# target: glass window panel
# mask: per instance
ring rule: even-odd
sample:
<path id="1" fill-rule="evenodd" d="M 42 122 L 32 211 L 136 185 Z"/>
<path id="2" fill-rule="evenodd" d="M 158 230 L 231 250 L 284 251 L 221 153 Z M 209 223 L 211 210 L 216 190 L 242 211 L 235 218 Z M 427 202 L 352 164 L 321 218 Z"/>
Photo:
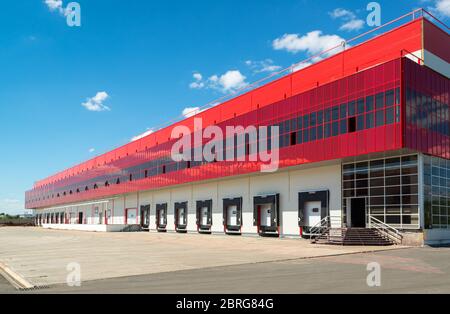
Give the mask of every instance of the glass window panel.
<path id="1" fill-rule="evenodd" d="M 343 186 L 344 184 L 344 189 L 354 189 L 355 187 L 355 181 L 344 181 Z"/>
<path id="2" fill-rule="evenodd" d="M 386 223 L 389 224 L 401 224 L 401 216 L 397 215 L 390 215 L 388 216 L 387 214 L 386 219 Z"/>
<path id="3" fill-rule="evenodd" d="M 369 129 L 375 127 L 375 118 L 374 113 L 369 113 L 367 114 L 366 115 L 366 129 Z"/>
<path id="4" fill-rule="evenodd" d="M 357 197 L 368 196 L 368 189 L 356 189 L 356 195 Z"/>
<path id="5" fill-rule="evenodd" d="M 386 186 L 400 185 L 400 177 L 386 177 Z"/>
<path id="6" fill-rule="evenodd" d="M 346 134 L 347 132 L 347 120 L 341 120 L 340 123 L 340 134 Z"/>
<path id="7" fill-rule="evenodd" d="M 381 179 L 371 179 L 370 182 L 371 187 L 381 187 L 385 185 L 385 181 L 384 178 L 379 178 Z"/>
<path id="8" fill-rule="evenodd" d="M 400 205 L 401 203 L 401 197 L 399 196 L 386 196 L 386 204 L 389 205 Z"/>
<path id="9" fill-rule="evenodd" d="M 388 125 L 393 124 L 395 119 L 394 114 L 394 109 L 393 107 L 391 108 L 387 108 L 386 111 L 386 124 Z"/>
<path id="10" fill-rule="evenodd" d="M 354 197 L 355 195 L 355 194 L 354 190 L 345 190 L 344 193 L 344 197 Z"/>
<path id="11" fill-rule="evenodd" d="M 297 120 L 298 129 L 302 129 L 303 127 L 303 117 L 299 117 Z"/>
<path id="12" fill-rule="evenodd" d="M 317 114 L 317 123 L 319 124 L 323 124 L 324 116 L 323 111 L 319 111 Z"/>
<path id="13" fill-rule="evenodd" d="M 395 95 L 394 90 L 389 90 L 387 91 L 386 92 L 386 106 L 393 106 L 395 103 Z"/>
<path id="14" fill-rule="evenodd" d="M 385 210 L 384 206 L 371 206 L 370 211 L 372 215 L 384 215 Z M 381 220 L 384 220 L 384 216 L 383 219 Z"/>
<path id="15" fill-rule="evenodd" d="M 312 113 L 311 116 L 310 123 L 312 127 L 316 126 L 317 124 L 317 115 L 316 113 Z"/>
<path id="16" fill-rule="evenodd" d="M 337 106 L 335 107 L 333 107 L 332 110 L 332 117 L 333 121 L 335 121 L 339 119 L 339 107 Z"/>
<path id="17" fill-rule="evenodd" d="M 400 186 L 392 186 L 394 187 L 390 186 L 392 187 L 386 187 L 386 195 L 399 195 L 401 194 L 401 190 Z"/>
<path id="18" fill-rule="evenodd" d="M 325 138 L 327 138 L 331 137 L 331 124 L 327 124 L 325 125 L 324 134 Z"/>
<path id="19" fill-rule="evenodd" d="M 317 130 L 316 128 L 312 128 L 311 130 L 310 128 L 310 140 L 313 141 L 317 140 Z"/>
<path id="20" fill-rule="evenodd" d="M 364 115 L 361 115 L 357 117 L 357 130 L 359 131 L 364 129 Z"/>
<path id="21" fill-rule="evenodd" d="M 401 213 L 401 208 L 398 206 L 387 206 L 386 209 L 386 214 L 389 215 L 400 215 Z"/>
<path id="22" fill-rule="evenodd" d="M 373 205 L 384 205 L 385 203 L 385 198 L 383 197 L 370 197 L 370 203 L 371 207 Z"/>
<path id="23" fill-rule="evenodd" d="M 377 127 L 382 126 L 385 124 L 385 115 L 384 110 L 380 110 L 376 112 L 376 125 Z"/>
<path id="24" fill-rule="evenodd" d="M 360 114 L 364 114 L 365 110 L 365 104 L 364 99 L 359 99 L 357 102 L 357 113 Z"/>
<path id="25" fill-rule="evenodd" d="M 385 194 L 385 189 L 381 187 L 382 188 L 371 188 L 370 191 L 370 195 L 373 196 L 384 196 Z"/>
<path id="26" fill-rule="evenodd" d="M 374 110 L 374 96 L 369 96 L 367 97 L 366 98 L 366 104 L 365 102 L 366 108 L 366 112 L 369 112 Z"/>
<path id="27" fill-rule="evenodd" d="M 403 205 L 402 208 L 403 215 L 404 214 L 418 214 L 419 212 L 418 206 Z"/>
<path id="28" fill-rule="evenodd" d="M 317 127 L 317 138 L 318 140 L 323 139 L 323 126 L 321 125 Z"/>
<path id="29" fill-rule="evenodd" d="M 386 168 L 385 173 L 386 176 L 400 176 L 400 168 Z"/>
<path id="30" fill-rule="evenodd" d="M 302 144 L 303 142 L 303 131 L 298 131 L 297 134 L 297 144 Z"/>
<path id="31" fill-rule="evenodd" d="M 345 119 L 347 116 L 347 104 L 343 104 L 341 105 L 340 106 L 340 117 L 341 119 Z"/>
<path id="32" fill-rule="evenodd" d="M 367 188 L 368 186 L 368 180 L 357 180 L 356 183 L 356 188 Z"/>
<path id="33" fill-rule="evenodd" d="M 331 108 L 327 108 L 326 110 L 325 108 L 324 114 L 325 112 L 324 116 L 325 114 L 325 122 L 330 122 L 331 120 Z"/>
<path id="34" fill-rule="evenodd" d="M 303 142 L 305 143 L 309 142 L 309 129 L 305 129 L 303 132 Z"/>
<path id="35" fill-rule="evenodd" d="M 402 176 L 402 183 L 405 184 L 417 184 L 418 182 L 418 177 L 417 175 L 414 175 L 410 176 Z"/>
<path id="36" fill-rule="evenodd" d="M 376 109 L 380 109 L 384 108 L 384 93 L 380 93 L 375 96 L 375 105 Z"/>
<path id="37" fill-rule="evenodd" d="M 388 168 L 396 167 L 400 167 L 401 159 L 399 158 L 389 158 L 391 159 L 386 159 L 385 162 L 385 167 Z"/>
<path id="38" fill-rule="evenodd" d="M 339 135 L 339 122 L 333 122 L 332 127 L 332 136 L 336 136 Z"/>
<path id="39" fill-rule="evenodd" d="M 303 118 L 303 128 L 309 128 L 310 124 L 308 123 L 310 122 L 309 119 L 309 115 L 305 115 Z"/>
<path id="40" fill-rule="evenodd" d="M 356 103 L 355 101 L 351 101 L 348 105 L 348 116 L 351 117 L 356 115 Z"/>

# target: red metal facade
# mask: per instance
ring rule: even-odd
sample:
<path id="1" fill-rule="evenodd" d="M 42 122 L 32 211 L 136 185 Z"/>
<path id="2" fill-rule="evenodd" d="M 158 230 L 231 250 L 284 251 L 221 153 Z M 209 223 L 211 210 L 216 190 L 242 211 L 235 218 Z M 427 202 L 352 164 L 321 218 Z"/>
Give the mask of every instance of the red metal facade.
<path id="1" fill-rule="evenodd" d="M 291 74 L 210 109 L 196 116 L 203 119 L 203 127 L 216 124 L 223 129 L 228 125 L 280 126 L 280 168 L 377 152 L 399 149 L 406 146 L 415 149 L 417 145 L 417 130 L 412 130 L 411 121 L 403 121 L 404 111 L 400 100 L 406 98 L 402 85 L 418 84 L 414 73 L 425 70 L 434 81 L 436 74 L 400 57 L 408 53 L 423 49 L 423 30 L 427 29 L 426 43 L 432 51 L 445 59 L 446 51 L 442 51 L 436 43 L 442 35 L 442 31 L 426 24 L 432 24 L 423 19 L 418 19 L 302 70 Z M 194 129 L 194 116 L 137 141 L 124 146 L 36 183 L 33 189 L 26 193 L 26 208 L 40 208 L 95 199 L 137 191 L 145 190 L 260 171 L 262 162 L 173 163 L 170 158 L 170 151 L 174 142 L 169 139 L 173 128 L 180 125 Z M 405 84 L 402 84 L 402 66 L 406 70 Z M 402 125 L 405 125 L 405 138 L 407 142 L 403 143 Z M 430 152 L 429 146 L 420 147 L 420 151 Z M 447 78 L 447 96 L 442 99 L 448 103 L 448 82 Z"/>
<path id="2" fill-rule="evenodd" d="M 230 119 L 217 125 L 223 130 L 230 125 L 239 126 L 278 126 L 280 130 L 280 168 L 303 164 L 401 148 L 402 146 L 400 104 L 401 58 L 325 85 Z M 152 148 L 132 154 L 103 166 L 98 166 L 91 171 L 87 171 L 59 182 L 27 193 L 27 207 L 38 208 L 94 199 L 137 191 L 243 174 L 260 171 L 262 162 L 222 162 L 191 164 L 174 163 L 170 158 L 173 140 Z"/>

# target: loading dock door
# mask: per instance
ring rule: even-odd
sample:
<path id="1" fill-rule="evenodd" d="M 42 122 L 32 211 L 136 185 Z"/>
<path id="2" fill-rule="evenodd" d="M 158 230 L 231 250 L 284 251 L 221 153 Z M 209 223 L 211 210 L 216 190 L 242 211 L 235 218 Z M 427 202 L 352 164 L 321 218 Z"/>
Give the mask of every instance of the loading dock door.
<path id="1" fill-rule="evenodd" d="M 175 227 L 177 232 L 184 233 L 187 231 L 187 224 L 188 204 L 187 202 L 183 202 L 181 203 L 175 203 Z"/>
<path id="2" fill-rule="evenodd" d="M 209 212 L 209 208 L 207 207 L 202 207 L 201 210 L 201 224 L 206 226 L 207 225 L 208 225 Z"/>
<path id="3" fill-rule="evenodd" d="M 156 221 L 157 231 L 160 232 L 165 232 L 167 227 L 167 203 L 163 203 L 165 204 L 157 204 L 156 207 Z"/>
<path id="4" fill-rule="evenodd" d="M 261 220 L 260 222 L 262 227 L 271 227 L 272 225 L 272 213 L 271 215 L 272 204 L 266 204 L 264 205 L 260 205 L 259 209 Z"/>
<path id="5" fill-rule="evenodd" d="M 238 224 L 237 220 L 238 216 L 238 209 L 236 205 L 232 205 L 228 207 L 227 212 L 227 219 L 228 217 L 227 225 L 230 226 L 237 226 Z"/>
<path id="6" fill-rule="evenodd" d="M 242 206 L 243 200 L 241 196 L 240 198 L 230 199 L 223 199 L 223 218 L 224 230 L 226 234 L 241 234 L 242 220 Z"/>
<path id="7" fill-rule="evenodd" d="M 126 224 L 129 225 L 137 225 L 137 209 L 126 209 Z"/>
<path id="8" fill-rule="evenodd" d="M 322 191 L 313 191 L 301 192 L 298 194 L 299 198 L 298 224 L 300 228 L 300 234 L 304 236 L 308 236 L 310 229 L 318 223 L 323 219 L 330 215 L 329 210 L 329 205 L 330 193 L 327 189 Z"/>
<path id="9" fill-rule="evenodd" d="M 258 226 L 258 233 L 262 236 L 268 235 L 269 236 L 278 236 L 279 234 L 280 221 L 279 198 L 279 194 L 274 195 L 254 197 L 254 226 Z"/>
<path id="10" fill-rule="evenodd" d="M 319 201 L 310 201 L 312 202 L 307 202 L 305 203 L 306 221 L 306 226 L 309 227 L 313 227 L 317 225 L 321 222 L 321 213 L 322 203 Z"/>
<path id="11" fill-rule="evenodd" d="M 150 205 L 144 205 L 146 206 L 141 206 L 141 213 L 140 217 L 141 221 L 141 227 L 144 229 L 148 229 L 150 224 Z"/>
<path id="12" fill-rule="evenodd" d="M 196 215 L 197 219 L 197 227 L 199 232 L 202 233 L 211 233 L 212 223 L 212 200 L 209 200 L 205 201 L 197 201 L 196 207 L 197 209 Z"/>

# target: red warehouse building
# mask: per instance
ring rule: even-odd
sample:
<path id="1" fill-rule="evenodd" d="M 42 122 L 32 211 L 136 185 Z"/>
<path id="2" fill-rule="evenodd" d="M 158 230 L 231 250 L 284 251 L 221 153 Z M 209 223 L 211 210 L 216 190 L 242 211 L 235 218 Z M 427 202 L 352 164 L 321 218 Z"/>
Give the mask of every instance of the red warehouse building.
<path id="1" fill-rule="evenodd" d="M 352 244 L 352 235 L 363 236 L 368 244 L 411 243 L 442 243 L 450 240 L 450 138 L 449 109 L 450 41 L 447 26 L 420 9 L 390 24 L 392 29 L 358 44 L 348 40 L 334 55 L 303 69 L 293 72 L 138 140 L 37 182 L 26 194 L 26 207 L 36 211 L 36 222 L 46 228 L 73 229 L 91 231 L 117 231 L 139 229 L 161 232 L 256 234 L 263 236 L 310 236 L 319 241 L 333 240 Z M 194 148 L 183 153 L 195 158 L 174 159 L 171 150 L 180 139 L 172 137 L 175 127 L 184 127 L 193 135 L 189 142 Z M 193 141 L 195 137 L 211 126 L 226 133 L 225 139 Z M 261 171 L 269 162 L 261 157 L 265 153 L 274 157 L 277 150 L 277 171 Z M 199 155 L 211 141 L 216 143 L 213 160 Z M 252 126 L 260 129 L 255 140 L 248 132 Z M 230 126 L 243 126 L 232 135 L 226 132 Z M 262 126 L 268 131 L 266 145 L 261 145 L 264 134 Z M 236 158 L 230 159 L 215 158 L 222 153 Z"/>

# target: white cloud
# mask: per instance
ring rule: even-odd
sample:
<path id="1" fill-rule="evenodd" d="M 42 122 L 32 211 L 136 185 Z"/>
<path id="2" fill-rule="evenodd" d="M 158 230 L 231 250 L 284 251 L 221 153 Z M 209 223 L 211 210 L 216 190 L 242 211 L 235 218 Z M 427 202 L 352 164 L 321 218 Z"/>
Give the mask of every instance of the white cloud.
<path id="1" fill-rule="evenodd" d="M 201 73 L 194 73 L 193 76 L 194 79 L 198 81 L 200 81 L 204 78 L 203 77 Z"/>
<path id="2" fill-rule="evenodd" d="M 318 30 L 310 32 L 303 36 L 301 36 L 298 34 L 286 34 L 281 37 L 274 40 L 273 43 L 273 48 L 276 50 L 284 50 L 292 53 L 305 52 L 309 55 L 313 55 L 318 53 L 329 49 L 333 47 L 341 45 L 345 40 L 337 35 L 323 35 L 322 31 Z M 329 52 L 325 55 L 331 55 L 341 51 L 343 49 L 337 48 Z"/>
<path id="3" fill-rule="evenodd" d="M 199 73 L 195 73 L 193 77 L 194 77 L 195 81 L 188 86 L 192 89 L 201 89 L 205 88 L 219 90 L 224 93 L 231 92 L 244 87 L 248 85 L 246 81 L 246 77 L 240 71 L 236 70 L 231 70 L 219 76 L 215 74 L 211 76 L 207 79 L 203 79 L 203 75 Z"/>
<path id="4" fill-rule="evenodd" d="M 308 67 L 314 63 L 312 62 L 303 62 L 296 64 L 292 65 L 291 70 L 291 72 L 296 72 L 305 68 Z"/>
<path id="5" fill-rule="evenodd" d="M 91 148 L 87 151 L 90 153 L 91 153 L 95 152 L 95 148 Z"/>
<path id="6" fill-rule="evenodd" d="M 356 31 L 360 30 L 364 27 L 365 23 L 363 20 L 359 19 L 355 19 L 347 22 L 340 27 L 340 30 L 345 31 Z"/>
<path id="7" fill-rule="evenodd" d="M 57 10 L 62 9 L 62 0 L 44 0 L 45 3 L 51 11 L 53 11 Z"/>
<path id="8" fill-rule="evenodd" d="M 245 81 L 246 77 L 242 75 L 240 71 L 236 70 L 231 70 L 222 75 L 219 79 L 219 83 L 221 87 L 225 92 L 227 91 L 231 91 L 242 88 L 248 85 L 249 84 Z"/>
<path id="9" fill-rule="evenodd" d="M 147 131 L 143 133 L 132 138 L 130 141 L 133 142 L 143 138 L 155 132 L 154 131 L 153 129 L 147 129 Z"/>
<path id="10" fill-rule="evenodd" d="M 202 74 L 197 72 L 193 74 L 194 82 L 193 82 L 189 85 L 191 89 L 201 89 L 205 87 L 205 83 L 203 81 L 202 83 L 203 78 Z"/>
<path id="11" fill-rule="evenodd" d="M 267 72 L 267 73 L 274 72 L 281 70 L 282 67 L 274 64 L 274 61 L 270 59 L 264 59 L 266 60 L 259 61 L 255 61 L 249 60 L 244 62 L 255 74 Z"/>
<path id="12" fill-rule="evenodd" d="M 356 14 L 352 11 L 341 8 L 337 8 L 328 14 L 334 19 L 339 19 L 343 21 L 344 23 L 340 28 L 341 31 L 356 31 L 360 30 L 364 27 L 365 23 L 365 21 L 361 19 L 357 18 Z"/>
<path id="13" fill-rule="evenodd" d="M 187 118 L 194 116 L 202 111 L 199 107 L 187 107 L 182 111 L 182 115 Z"/>
<path id="14" fill-rule="evenodd" d="M 86 102 L 81 105 L 87 109 L 87 110 L 97 112 L 106 111 L 110 111 L 110 109 L 108 106 L 104 105 L 104 102 L 110 97 L 107 93 L 103 91 L 104 92 L 98 92 L 94 97 L 90 98 L 88 98 Z"/>
<path id="15" fill-rule="evenodd" d="M 67 15 L 68 12 L 67 12 L 65 8 L 63 8 L 63 1 L 61 0 L 44 0 L 45 5 L 46 4 L 50 11 L 54 12 L 55 11 L 59 12 L 62 15 Z"/>
<path id="16" fill-rule="evenodd" d="M 434 6 L 429 8 L 429 10 L 433 13 L 437 15 L 441 18 L 449 18 L 450 16 L 450 0 L 436 0 Z"/>
<path id="17" fill-rule="evenodd" d="M 344 9 L 340 8 L 336 8 L 336 9 L 329 13 L 329 15 L 333 18 L 338 19 L 336 18 L 353 19 L 356 17 L 354 13 L 351 11 Z"/>

